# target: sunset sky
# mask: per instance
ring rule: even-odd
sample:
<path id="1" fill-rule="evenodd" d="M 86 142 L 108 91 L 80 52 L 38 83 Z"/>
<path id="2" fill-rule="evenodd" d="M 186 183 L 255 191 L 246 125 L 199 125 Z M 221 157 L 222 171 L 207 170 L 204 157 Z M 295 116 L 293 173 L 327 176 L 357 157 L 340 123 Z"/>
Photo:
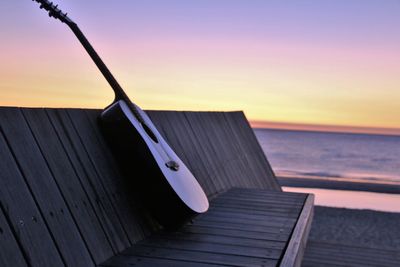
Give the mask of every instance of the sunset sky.
<path id="1" fill-rule="evenodd" d="M 120 0 L 114 1 L 92 0 L 54 0 L 78 24 L 134 102 L 145 109 L 204 110 L 244 110 L 249 120 L 272 122 L 274 126 L 292 123 L 306 127 L 310 124 L 366 127 L 397 128 L 387 131 L 400 134 L 400 1 L 396 0 L 275 1 L 257 0 L 157 0 Z M 68 27 L 50 18 L 31 0 L 0 1 L 0 105 L 13 106 L 89 107 L 103 108 L 111 102 L 113 94 L 107 83 Z"/>

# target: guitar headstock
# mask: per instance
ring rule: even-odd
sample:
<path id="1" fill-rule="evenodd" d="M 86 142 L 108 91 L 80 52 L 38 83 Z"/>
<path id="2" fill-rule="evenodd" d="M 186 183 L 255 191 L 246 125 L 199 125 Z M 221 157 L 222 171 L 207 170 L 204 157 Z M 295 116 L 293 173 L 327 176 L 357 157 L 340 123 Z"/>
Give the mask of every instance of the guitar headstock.
<path id="1" fill-rule="evenodd" d="M 48 13 L 49 17 L 52 17 L 61 21 L 64 23 L 71 23 L 72 21 L 67 15 L 67 13 L 63 13 L 58 7 L 58 5 L 52 4 L 54 3 L 47 0 L 31 0 L 39 3 L 41 9 L 45 9 Z"/>

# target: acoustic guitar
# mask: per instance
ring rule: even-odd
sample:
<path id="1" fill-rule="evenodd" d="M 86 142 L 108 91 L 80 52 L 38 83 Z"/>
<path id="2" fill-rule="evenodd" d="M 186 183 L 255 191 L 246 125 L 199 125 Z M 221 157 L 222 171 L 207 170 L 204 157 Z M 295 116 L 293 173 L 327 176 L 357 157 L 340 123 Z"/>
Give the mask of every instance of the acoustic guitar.
<path id="1" fill-rule="evenodd" d="M 115 100 L 103 110 L 99 117 L 99 125 L 125 177 L 128 181 L 134 194 L 138 196 L 143 205 L 148 208 L 161 225 L 168 228 L 177 227 L 197 214 L 207 212 L 209 205 L 208 200 L 201 186 L 187 167 L 166 142 L 145 112 L 132 102 L 79 28 L 73 21 L 54 4 L 46 0 L 32 0 L 39 3 L 41 8 L 45 9 L 49 16 L 59 20 L 68 25 L 79 40 L 112 88 L 115 94 Z"/>

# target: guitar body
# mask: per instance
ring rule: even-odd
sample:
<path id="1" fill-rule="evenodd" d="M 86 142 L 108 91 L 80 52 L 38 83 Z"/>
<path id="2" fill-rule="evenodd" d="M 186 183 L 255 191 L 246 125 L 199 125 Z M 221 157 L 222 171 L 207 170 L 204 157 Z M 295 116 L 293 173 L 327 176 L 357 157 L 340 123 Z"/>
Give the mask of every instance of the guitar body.
<path id="1" fill-rule="evenodd" d="M 139 198 L 144 206 L 148 208 L 159 223 L 168 228 L 177 227 L 197 214 L 207 211 L 209 205 L 207 197 L 198 182 L 189 170 L 165 141 L 155 127 L 150 119 L 139 107 L 135 106 L 154 136 L 149 135 L 148 130 L 137 120 L 124 100 L 120 100 L 115 102 L 103 111 L 99 117 L 99 121 L 102 131 L 114 154 L 120 167 L 134 192 Z M 179 166 L 179 170 L 173 170 L 165 165 L 170 160 L 175 161 Z"/>

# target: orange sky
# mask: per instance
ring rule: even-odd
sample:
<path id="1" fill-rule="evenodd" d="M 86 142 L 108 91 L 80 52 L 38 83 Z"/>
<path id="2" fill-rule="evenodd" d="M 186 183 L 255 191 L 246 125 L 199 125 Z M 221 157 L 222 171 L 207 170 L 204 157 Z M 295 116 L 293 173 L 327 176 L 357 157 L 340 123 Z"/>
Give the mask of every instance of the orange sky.
<path id="1" fill-rule="evenodd" d="M 244 1 L 222 1 L 215 6 L 211 1 L 204 1 L 200 9 L 194 4 L 181 4 L 164 12 L 167 7 L 162 5 L 159 9 L 149 5 L 122 1 L 118 10 L 109 9 L 106 1 L 97 1 L 96 8 L 85 2 L 71 0 L 61 4 L 78 23 L 132 99 L 144 109 L 203 110 L 243 110 L 251 121 L 268 121 L 287 128 L 287 123 L 310 129 L 310 125 L 333 125 L 355 127 L 370 132 L 372 128 L 389 128 L 386 133 L 399 133 L 400 125 L 400 45 L 400 5 L 390 1 L 377 4 L 371 0 L 357 6 L 356 1 L 342 2 L 325 6 L 317 2 L 311 7 L 296 6 L 258 1 L 253 6 Z M 33 2 L 11 2 L 3 4 L 0 19 L 1 58 L 0 65 L 0 105 L 13 106 L 86 107 L 103 108 L 112 100 L 112 91 L 67 26 L 48 18 Z"/>

